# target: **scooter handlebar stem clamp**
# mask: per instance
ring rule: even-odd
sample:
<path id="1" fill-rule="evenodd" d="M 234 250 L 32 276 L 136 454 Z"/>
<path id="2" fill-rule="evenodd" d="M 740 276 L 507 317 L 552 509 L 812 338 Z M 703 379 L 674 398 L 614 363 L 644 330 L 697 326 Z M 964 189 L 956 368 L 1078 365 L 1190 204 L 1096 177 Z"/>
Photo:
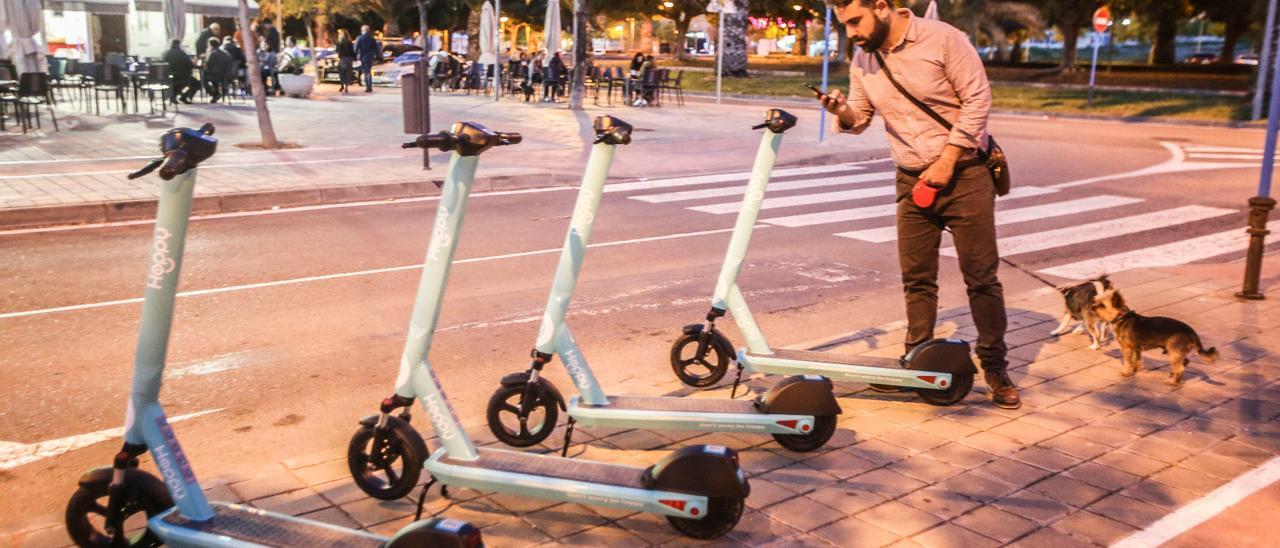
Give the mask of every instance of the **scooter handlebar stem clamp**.
<path id="1" fill-rule="evenodd" d="M 128 179 L 137 179 L 159 168 L 161 178 L 167 181 L 195 167 L 212 156 L 216 152 L 218 140 L 212 136 L 215 131 L 214 124 L 206 123 L 198 129 L 186 128 L 174 128 L 167 131 L 160 138 L 160 148 L 163 158 L 154 161 L 138 171 L 128 175 Z"/>
<path id="2" fill-rule="evenodd" d="M 596 134 L 594 144 L 625 145 L 630 143 L 633 126 L 618 118 L 608 115 L 596 117 L 593 127 Z"/>
<path id="3" fill-rule="evenodd" d="M 780 134 L 795 126 L 797 118 L 784 110 L 783 109 L 769 109 L 765 114 L 765 121 L 761 124 L 752 127 L 752 129 L 768 129 L 771 133 Z"/>

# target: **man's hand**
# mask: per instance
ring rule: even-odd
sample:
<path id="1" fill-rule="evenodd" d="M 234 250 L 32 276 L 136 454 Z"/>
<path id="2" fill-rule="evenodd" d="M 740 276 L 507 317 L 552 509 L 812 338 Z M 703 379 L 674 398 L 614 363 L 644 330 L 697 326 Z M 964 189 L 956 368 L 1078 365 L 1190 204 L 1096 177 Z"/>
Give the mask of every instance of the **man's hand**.
<path id="1" fill-rule="evenodd" d="M 950 161 L 945 158 L 940 158 L 923 171 L 921 173 L 919 179 L 935 187 L 939 188 L 947 185 L 950 181 L 954 173 L 954 161 Z"/>
<path id="2" fill-rule="evenodd" d="M 821 95 L 819 99 L 822 103 L 824 108 L 839 119 L 841 125 L 846 128 L 853 127 L 856 121 L 852 110 L 847 103 L 843 93 L 838 89 L 832 89 L 826 94 Z"/>

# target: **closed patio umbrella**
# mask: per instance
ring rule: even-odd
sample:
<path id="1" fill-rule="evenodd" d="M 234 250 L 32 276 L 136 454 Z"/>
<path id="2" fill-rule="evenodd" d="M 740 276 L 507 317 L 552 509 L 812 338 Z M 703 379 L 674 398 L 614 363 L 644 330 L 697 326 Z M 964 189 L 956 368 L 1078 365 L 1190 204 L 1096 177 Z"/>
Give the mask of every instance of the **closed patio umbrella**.
<path id="1" fill-rule="evenodd" d="M 480 46 L 480 52 L 479 63 L 482 65 L 492 65 L 496 63 L 496 47 L 494 42 L 497 22 L 494 9 L 491 3 L 487 1 L 483 4 L 479 30 Z"/>
<path id="2" fill-rule="evenodd" d="M 925 12 L 924 17 L 925 19 L 934 20 L 939 20 L 938 8 L 936 0 L 931 0 Z"/>
<path id="3" fill-rule="evenodd" d="M 186 24 L 186 4 L 185 0 L 164 0 L 163 5 L 164 18 L 166 34 L 169 40 L 183 40 L 185 36 Z"/>
<path id="4" fill-rule="evenodd" d="M 559 52 L 560 46 L 561 20 L 560 15 L 560 5 L 558 0 L 549 0 L 547 4 L 547 10 L 544 19 L 544 29 L 545 41 L 544 46 L 549 55 Z"/>
<path id="5" fill-rule="evenodd" d="M 42 33 L 43 9 L 40 0 L 4 0 L 8 26 L 12 36 L 10 47 L 13 61 L 19 73 L 28 72 L 42 72 L 46 70 Z"/>

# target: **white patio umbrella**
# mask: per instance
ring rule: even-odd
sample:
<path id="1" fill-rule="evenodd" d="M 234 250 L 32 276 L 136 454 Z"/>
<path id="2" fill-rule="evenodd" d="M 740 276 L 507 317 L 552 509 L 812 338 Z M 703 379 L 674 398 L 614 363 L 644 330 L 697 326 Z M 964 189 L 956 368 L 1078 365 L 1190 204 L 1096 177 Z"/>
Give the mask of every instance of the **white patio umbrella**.
<path id="1" fill-rule="evenodd" d="M 924 19 L 935 20 L 939 20 L 938 8 L 936 0 L 931 0 L 928 6 L 924 15 Z"/>
<path id="2" fill-rule="evenodd" d="M 46 68 L 42 36 L 43 10 L 40 0 L 4 0 L 8 22 L 8 27 L 12 35 L 11 50 L 14 63 L 19 73 L 28 72 L 44 72 Z"/>
<path id="3" fill-rule="evenodd" d="M 6 14 L 6 7 L 5 2 L 0 1 L 0 59 L 6 59 L 9 57 L 7 33 L 9 26 Z"/>
<path id="4" fill-rule="evenodd" d="M 561 23 L 560 12 L 560 5 L 558 0 L 549 0 L 547 4 L 547 10 L 544 19 L 544 27 L 545 41 L 544 46 L 550 56 L 556 53 L 560 50 Z"/>
<path id="5" fill-rule="evenodd" d="M 479 63 L 482 65 L 492 65 L 496 63 L 496 46 L 494 42 L 497 22 L 493 6 L 490 2 L 486 1 L 482 7 L 482 11 L 479 30 L 480 46 L 480 52 Z"/>
<path id="6" fill-rule="evenodd" d="M 166 34 L 169 40 L 183 40 L 185 36 L 186 24 L 186 4 L 185 0 L 163 0 L 163 10 Z"/>

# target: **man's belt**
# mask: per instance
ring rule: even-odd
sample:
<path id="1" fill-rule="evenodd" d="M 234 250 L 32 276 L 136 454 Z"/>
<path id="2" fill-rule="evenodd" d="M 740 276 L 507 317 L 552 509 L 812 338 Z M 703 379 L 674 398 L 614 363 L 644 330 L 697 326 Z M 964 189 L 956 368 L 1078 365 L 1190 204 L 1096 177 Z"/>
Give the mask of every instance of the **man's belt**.
<path id="1" fill-rule="evenodd" d="M 958 161 L 955 165 L 955 171 L 957 172 L 962 169 L 975 166 L 984 165 L 984 162 L 980 159 L 976 157 Z M 897 167 L 898 172 L 913 178 L 919 178 L 920 174 L 925 170 L 921 169 L 908 169 L 901 167 Z"/>

